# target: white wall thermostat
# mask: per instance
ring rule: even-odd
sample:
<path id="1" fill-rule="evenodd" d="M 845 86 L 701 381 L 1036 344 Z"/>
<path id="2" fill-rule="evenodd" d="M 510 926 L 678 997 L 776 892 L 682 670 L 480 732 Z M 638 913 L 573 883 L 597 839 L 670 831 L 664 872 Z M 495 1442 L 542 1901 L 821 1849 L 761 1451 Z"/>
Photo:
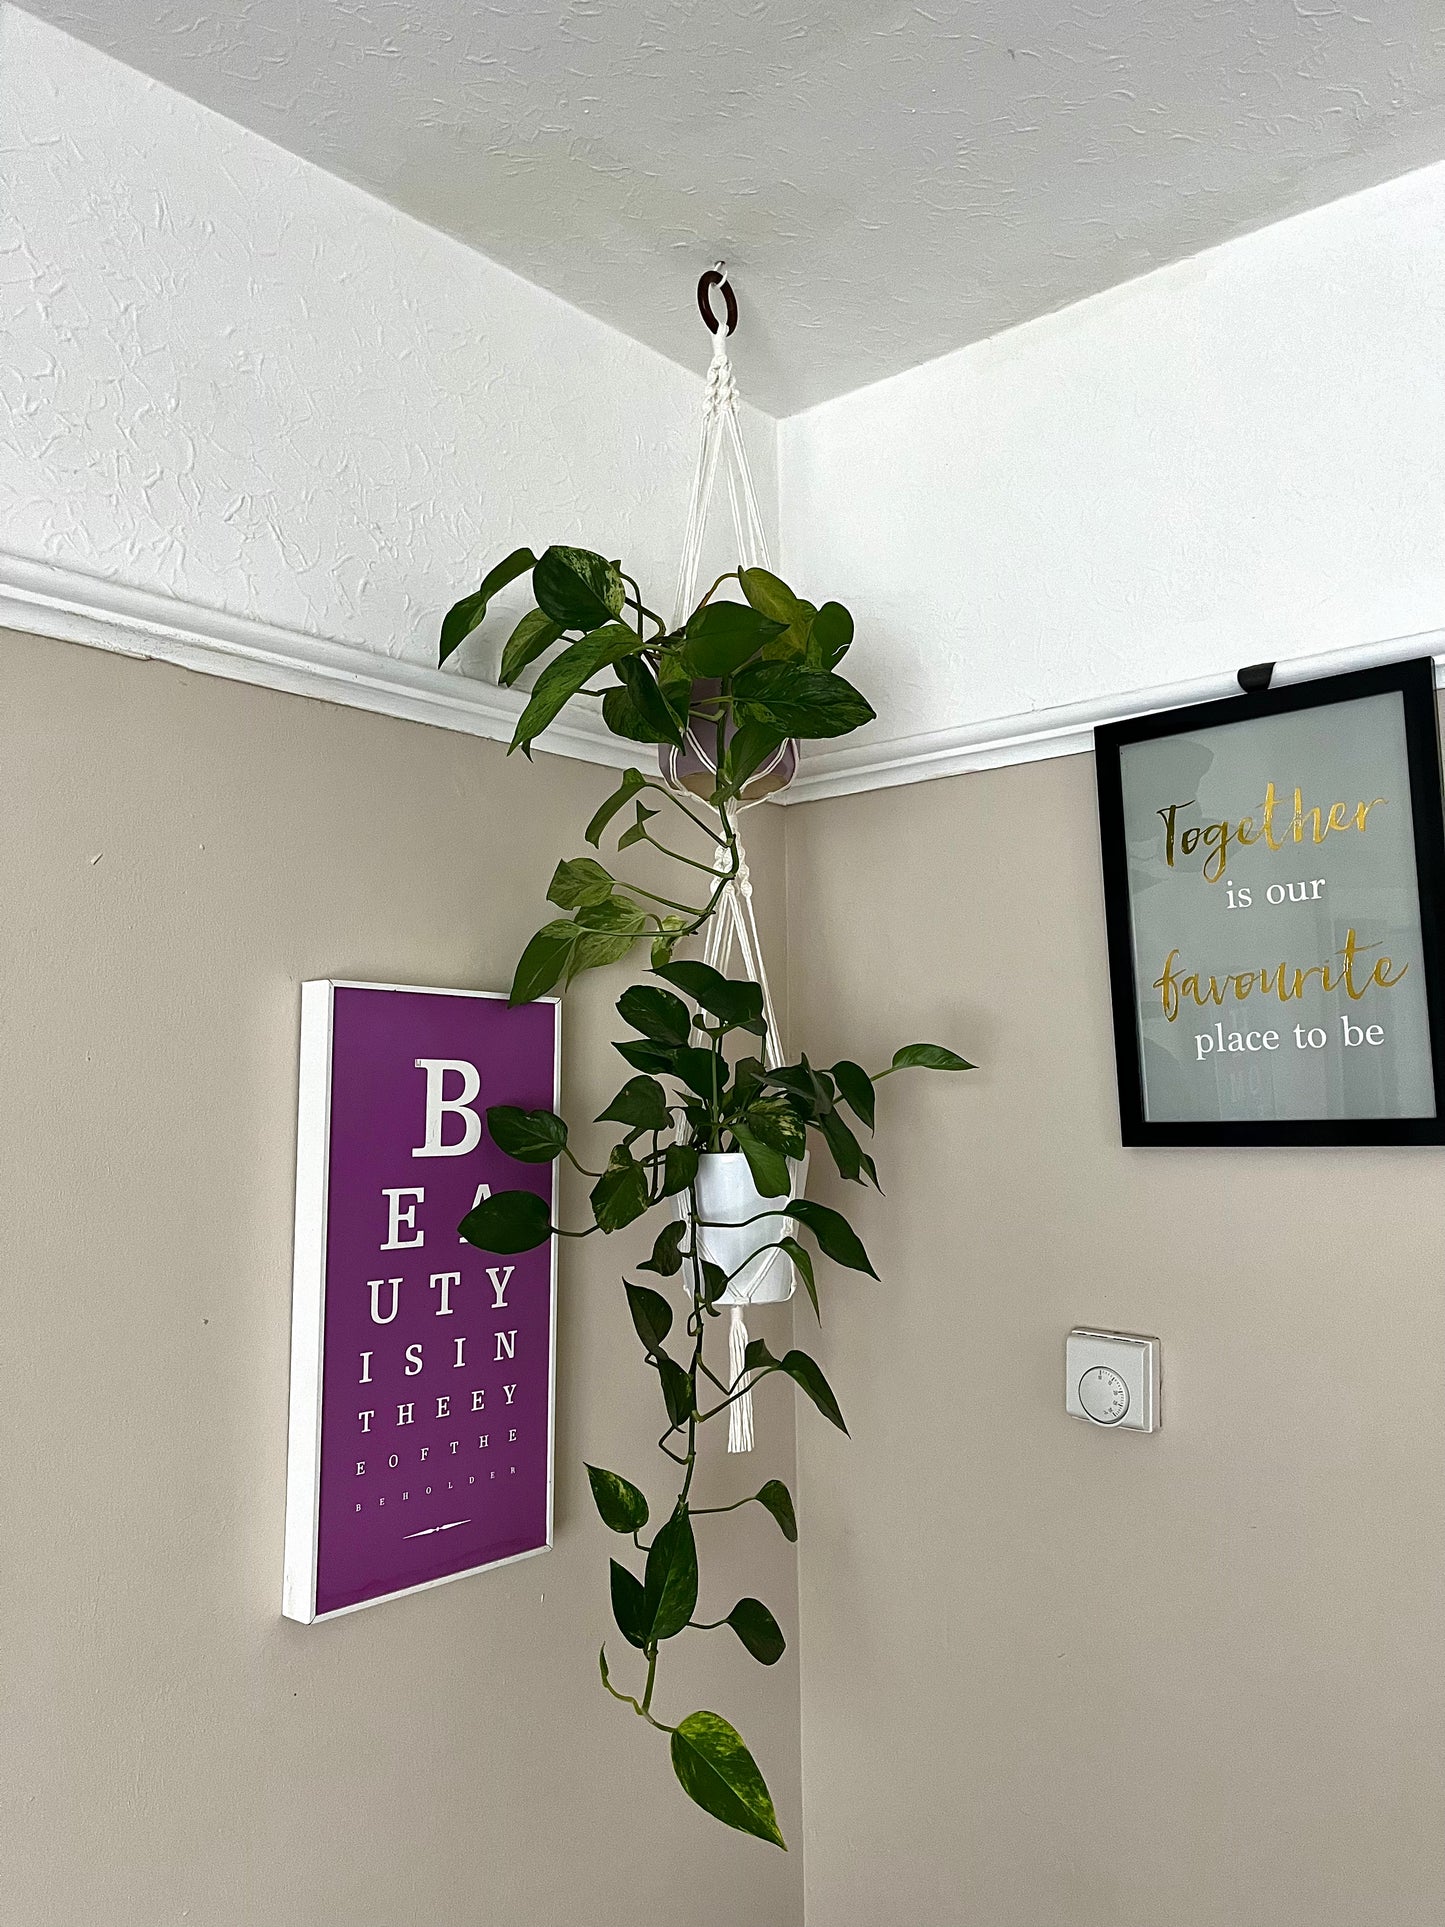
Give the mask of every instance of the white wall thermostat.
<path id="1" fill-rule="evenodd" d="M 1113 1429 L 1152 1432 L 1160 1426 L 1160 1345 L 1155 1337 L 1075 1327 L 1066 1339 L 1066 1412 L 1096 1425 Z"/>

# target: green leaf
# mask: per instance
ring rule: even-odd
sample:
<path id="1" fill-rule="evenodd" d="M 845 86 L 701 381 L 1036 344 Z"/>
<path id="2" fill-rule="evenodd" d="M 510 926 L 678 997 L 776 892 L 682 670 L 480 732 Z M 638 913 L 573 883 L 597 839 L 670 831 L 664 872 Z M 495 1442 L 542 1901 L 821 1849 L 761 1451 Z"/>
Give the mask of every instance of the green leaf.
<path id="1" fill-rule="evenodd" d="M 458 1230 L 465 1240 L 484 1252 L 505 1256 L 532 1249 L 543 1244 L 551 1234 L 550 1209 L 545 1199 L 530 1191 L 505 1191 L 479 1202 L 462 1219 Z"/>
<path id="2" fill-rule="evenodd" d="M 818 739 L 847 734 L 874 719 L 874 711 L 858 690 L 838 675 L 790 662 L 764 662 L 743 670 L 733 682 L 737 718 L 743 721 L 756 720 L 773 725 L 787 735 Z"/>
<path id="3" fill-rule="evenodd" d="M 630 931 L 615 935 L 605 931 L 583 929 L 567 965 L 567 983 L 571 982 L 585 970 L 606 966 L 619 961 L 627 956 L 634 943 L 636 932 Z M 602 918 L 604 905 L 593 909 L 577 912 L 578 925 Z"/>
<path id="4" fill-rule="evenodd" d="M 693 677 L 712 679 L 728 678 L 787 626 L 744 604 L 725 601 L 708 604 L 696 611 L 687 624 L 682 661 Z"/>
<path id="5" fill-rule="evenodd" d="M 535 599 L 546 615 L 565 628 L 593 632 L 621 613 L 625 597 L 624 581 L 615 565 L 593 552 L 565 546 L 551 546 L 534 565 L 532 583 Z"/>
<path id="6" fill-rule="evenodd" d="M 798 1065 L 782 1067 L 766 1073 L 766 1082 L 788 1092 L 794 1098 L 796 1108 L 812 1122 L 826 1115 L 834 1108 L 834 1095 L 831 1080 L 814 1069 L 804 1056 Z"/>
<path id="7" fill-rule="evenodd" d="M 824 1254 L 841 1265 L 877 1277 L 860 1239 L 840 1213 L 815 1201 L 796 1197 L 787 1204 L 785 1214 L 804 1226 L 812 1233 Z"/>
<path id="8" fill-rule="evenodd" d="M 778 1241 L 780 1249 L 790 1258 L 808 1293 L 817 1319 L 821 1324 L 821 1316 L 811 1255 L 797 1240 L 789 1236 L 784 1236 Z"/>
<path id="9" fill-rule="evenodd" d="M 757 1093 L 764 1083 L 767 1074 L 760 1059 L 754 1055 L 745 1055 L 737 1060 L 732 1067 L 733 1073 L 733 1098 L 736 1107 L 745 1110 L 755 1099 Z"/>
<path id="10" fill-rule="evenodd" d="M 687 919 L 675 914 L 667 914 L 660 919 L 660 929 L 652 944 L 650 961 L 655 970 L 671 961 L 674 947 L 680 934 L 686 927 Z"/>
<path id="11" fill-rule="evenodd" d="M 586 685 L 595 673 L 644 646 L 635 631 L 621 624 L 610 624 L 569 645 L 541 671 L 515 729 L 509 751 L 527 747 L 555 719 L 567 702 Z"/>
<path id="12" fill-rule="evenodd" d="M 729 1281 L 727 1274 L 722 1267 L 714 1263 L 704 1260 L 702 1265 L 703 1275 L 703 1301 L 705 1308 L 712 1309 L 727 1289 Z"/>
<path id="13" fill-rule="evenodd" d="M 554 920 L 538 931 L 526 946 L 518 963 L 509 997 L 509 1004 L 514 1007 L 534 1000 L 552 989 L 566 975 L 579 935 L 576 925 L 564 920 Z"/>
<path id="14" fill-rule="evenodd" d="M 604 692 L 601 707 L 603 723 L 611 733 L 626 741 L 650 745 L 673 742 L 673 735 L 662 733 L 642 715 L 625 686 L 610 687 Z"/>
<path id="15" fill-rule="evenodd" d="M 559 862 L 547 893 L 547 900 L 561 907 L 573 909 L 606 901 L 613 894 L 614 880 L 608 871 L 594 859 L 583 857 Z"/>
<path id="16" fill-rule="evenodd" d="M 483 620 L 491 598 L 528 569 L 534 567 L 535 559 L 530 549 L 520 548 L 496 565 L 485 577 L 477 590 L 454 605 L 442 622 L 439 645 L 439 663 L 445 663 L 463 641 Z"/>
<path id="17" fill-rule="evenodd" d="M 699 1161 L 699 1152 L 693 1144 L 672 1144 L 665 1149 L 662 1197 L 671 1197 L 687 1189 L 696 1177 Z"/>
<path id="18" fill-rule="evenodd" d="M 675 1049 L 671 1069 L 676 1077 L 707 1102 L 711 1104 L 715 1089 L 719 1099 L 726 1088 L 728 1069 L 726 1062 L 716 1052 L 701 1046 L 686 1046 Z"/>
<path id="19" fill-rule="evenodd" d="M 744 1597 L 738 1601 L 724 1622 L 731 1627 L 750 1654 L 765 1666 L 774 1665 L 786 1649 L 786 1641 L 777 1621 L 763 1602 L 751 1597 Z"/>
<path id="20" fill-rule="evenodd" d="M 586 1468 L 595 1504 L 604 1524 L 614 1532 L 626 1534 L 641 1530 L 648 1523 L 649 1509 L 645 1495 L 627 1480 L 612 1472 L 587 1464 Z"/>
<path id="21" fill-rule="evenodd" d="M 844 1100 L 871 1132 L 875 1128 L 875 1094 L 873 1081 L 859 1065 L 849 1060 L 841 1060 L 831 1067 L 830 1073 Z"/>
<path id="22" fill-rule="evenodd" d="M 644 1587 L 649 1615 L 650 1636 L 656 1641 L 674 1637 L 687 1625 L 696 1606 L 698 1591 L 698 1567 L 693 1529 L 686 1505 L 680 1499 L 671 1517 L 656 1534 L 648 1554 Z"/>
<path id="23" fill-rule="evenodd" d="M 729 1028 L 743 1028 L 761 1035 L 765 1033 L 761 986 L 746 980 L 729 979 L 711 966 L 701 962 L 688 960 L 668 964 L 654 973 L 688 994 L 702 1008 Z"/>
<path id="24" fill-rule="evenodd" d="M 976 1067 L 945 1047 L 924 1043 L 919 1043 L 903 1047 L 895 1052 L 890 1070 L 916 1067 L 950 1071 L 966 1071 Z"/>
<path id="25" fill-rule="evenodd" d="M 659 1373 L 661 1388 L 670 1424 L 675 1429 L 685 1425 L 693 1414 L 694 1404 L 690 1376 L 665 1352 L 657 1352 L 652 1361 Z"/>
<path id="26" fill-rule="evenodd" d="M 787 739 L 786 733 L 765 722 L 748 720 L 736 730 L 725 748 L 720 786 L 724 799 L 740 792 L 755 773 Z"/>
<path id="27" fill-rule="evenodd" d="M 834 669 L 850 647 L 854 636 L 853 618 L 846 608 L 835 601 L 829 601 L 819 608 L 812 623 L 808 646 L 808 660 L 813 666 L 828 670 Z"/>
<path id="28" fill-rule="evenodd" d="M 764 1144 L 792 1159 L 801 1159 L 807 1148 L 806 1127 L 786 1097 L 780 1094 L 753 1098 L 741 1115 L 745 1126 Z"/>
<path id="29" fill-rule="evenodd" d="M 611 1600 L 615 1623 L 627 1642 L 640 1650 L 648 1643 L 648 1621 L 644 1587 L 631 1572 L 614 1559 L 610 1562 Z"/>
<path id="30" fill-rule="evenodd" d="M 527 667 L 562 637 L 562 627 L 553 622 L 541 610 L 533 609 L 521 618 L 504 648 L 498 679 L 501 686 L 510 687 Z"/>
<path id="31" fill-rule="evenodd" d="M 847 1428 L 836 1400 L 826 1379 L 814 1360 L 800 1350 L 790 1350 L 780 1360 L 773 1357 L 763 1339 L 749 1341 L 745 1355 L 745 1367 L 750 1371 L 768 1368 L 779 1370 L 793 1379 L 826 1418 L 846 1434 Z"/>
<path id="32" fill-rule="evenodd" d="M 652 1358 L 659 1354 L 673 1323 L 672 1307 L 662 1295 L 646 1287 L 633 1285 L 625 1282 L 627 1299 L 634 1326 L 645 1349 Z"/>
<path id="33" fill-rule="evenodd" d="M 654 659 L 659 686 L 673 714 L 680 718 L 686 718 L 691 710 L 692 677 L 684 662 L 682 652 L 684 644 L 675 635 L 653 645 L 657 652 Z"/>
<path id="34" fill-rule="evenodd" d="M 605 1234 L 621 1229 L 642 1215 L 648 1208 L 649 1202 L 645 1171 L 622 1146 L 613 1148 L 606 1171 L 593 1186 L 590 1197 L 595 1222 Z"/>
<path id="35" fill-rule="evenodd" d="M 641 934 L 648 917 L 631 899 L 621 895 L 614 895 L 600 903 L 583 906 L 575 912 L 575 922 L 585 929 L 625 933 L 631 936 Z"/>
<path id="36" fill-rule="evenodd" d="M 765 1197 L 787 1196 L 791 1185 L 791 1175 L 787 1159 L 780 1152 L 765 1144 L 739 1120 L 735 1120 L 730 1127 L 739 1149 L 743 1151 L 756 1189 Z"/>
<path id="37" fill-rule="evenodd" d="M 617 788 L 598 809 L 589 822 L 584 834 L 586 841 L 595 847 L 599 847 L 602 834 L 612 820 L 638 792 L 647 787 L 647 778 L 635 768 L 624 771 Z"/>
<path id="38" fill-rule="evenodd" d="M 793 1503 L 788 1489 L 782 1481 L 774 1479 L 768 1481 L 755 1496 L 757 1501 L 775 1518 L 786 1540 L 790 1543 L 797 1543 L 798 1531 Z"/>
<path id="39" fill-rule="evenodd" d="M 724 1718 L 706 1710 L 688 1715 L 672 1733 L 670 1748 L 674 1771 L 685 1792 L 700 1808 L 734 1829 L 786 1848 L 766 1783 L 740 1735 Z"/>
<path id="40" fill-rule="evenodd" d="M 798 596 L 778 578 L 760 570 L 745 571 L 744 591 L 753 604 L 787 625 L 782 634 L 765 646 L 763 656 L 771 660 L 805 660 L 808 656 L 812 627 L 817 611 L 806 599 Z"/>
<path id="41" fill-rule="evenodd" d="M 691 1034 L 692 1020 L 685 1004 L 671 992 L 654 985 L 634 985 L 624 992 L 615 1007 L 629 1026 L 654 1042 L 673 1047 L 686 1045 Z"/>
<path id="42" fill-rule="evenodd" d="M 648 1131 L 664 1131 L 671 1121 L 666 1095 L 661 1084 L 652 1076 L 640 1075 L 628 1080 L 596 1122 L 612 1121 Z"/>
<path id="43" fill-rule="evenodd" d="M 778 577 L 765 569 L 754 567 L 740 570 L 740 584 L 751 607 L 774 620 L 783 628 L 794 624 L 806 607 L 793 591 Z"/>
<path id="44" fill-rule="evenodd" d="M 860 1182 L 865 1172 L 877 1189 L 877 1176 L 871 1157 L 864 1151 L 853 1133 L 840 1114 L 835 1110 L 818 1120 L 816 1127 L 824 1138 L 840 1175 L 847 1181 Z"/>
<path id="45" fill-rule="evenodd" d="M 680 1247 L 687 1230 L 685 1221 L 678 1219 L 665 1226 L 655 1241 L 651 1257 L 640 1265 L 639 1269 L 652 1272 L 660 1276 L 672 1276 L 681 1270 L 682 1262 Z"/>
<path id="46" fill-rule="evenodd" d="M 789 1350 L 780 1362 L 781 1369 L 792 1378 L 809 1397 L 823 1416 L 846 1434 L 847 1430 L 841 1411 L 824 1375 L 814 1360 L 799 1350 Z"/>
<path id="47" fill-rule="evenodd" d="M 622 1040 L 613 1042 L 613 1047 L 633 1068 L 652 1073 L 673 1071 L 676 1048 L 663 1045 L 650 1041 Z"/>
<path id="48" fill-rule="evenodd" d="M 655 734 L 654 740 L 670 743 L 680 748 L 684 740 L 683 726 L 668 704 L 646 662 L 639 655 L 620 659 L 616 665 L 616 670 L 636 713 Z"/>
<path id="49" fill-rule="evenodd" d="M 566 1147 L 568 1138 L 567 1125 L 563 1119 L 547 1109 L 528 1110 L 506 1105 L 488 1107 L 487 1126 L 494 1143 L 507 1155 L 519 1161 L 545 1163 L 554 1161 Z"/>

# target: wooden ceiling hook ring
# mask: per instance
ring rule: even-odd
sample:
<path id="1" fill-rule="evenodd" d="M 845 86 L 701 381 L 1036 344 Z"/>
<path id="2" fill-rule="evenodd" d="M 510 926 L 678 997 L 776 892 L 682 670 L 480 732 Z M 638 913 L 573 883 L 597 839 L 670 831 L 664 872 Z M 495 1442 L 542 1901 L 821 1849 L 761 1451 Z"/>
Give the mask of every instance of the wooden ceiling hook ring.
<path id="1" fill-rule="evenodd" d="M 736 298 L 726 275 L 725 264 L 721 262 L 700 277 L 697 288 L 697 301 L 701 317 L 711 333 L 716 335 L 721 324 L 712 311 L 711 296 L 713 288 L 721 288 L 725 309 L 726 335 L 730 337 L 736 332 L 738 321 L 738 310 Z"/>

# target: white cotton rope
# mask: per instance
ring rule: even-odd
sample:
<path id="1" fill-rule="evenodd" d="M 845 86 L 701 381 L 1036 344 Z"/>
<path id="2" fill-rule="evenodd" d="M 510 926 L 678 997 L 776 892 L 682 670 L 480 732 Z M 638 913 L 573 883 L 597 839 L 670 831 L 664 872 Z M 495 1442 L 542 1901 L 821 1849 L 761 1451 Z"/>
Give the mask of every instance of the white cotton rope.
<path id="1" fill-rule="evenodd" d="M 749 868 L 739 843 L 739 871 L 727 884 L 706 936 L 704 960 L 726 975 L 736 943 L 745 971 L 761 987 L 767 1031 L 763 1058 L 768 1069 L 778 1068 L 782 1062 L 777 1021 L 756 924 Z M 745 1387 L 729 1406 L 728 1451 L 735 1454 L 753 1450 L 754 1424 L 751 1390 Z M 744 1379 L 748 1333 L 742 1303 L 733 1303 L 730 1313 L 729 1350 L 729 1389 L 734 1392 Z M 728 860 L 725 848 L 715 857 L 715 868 L 721 872 Z M 764 1272 L 749 1290 L 758 1287 Z"/>
<path id="2" fill-rule="evenodd" d="M 679 568 L 672 627 L 677 630 L 692 611 L 705 535 L 720 464 L 724 469 L 739 564 L 771 568 L 769 550 L 737 414 L 739 394 L 723 328 L 718 327 L 704 388 L 701 437 Z M 764 1062 L 769 1069 L 777 1069 L 783 1061 L 776 1014 L 756 923 L 749 869 L 740 839 L 736 843 L 739 872 L 725 887 L 705 937 L 704 961 L 726 975 L 736 946 L 744 971 L 761 987 L 767 1031 Z M 743 1385 L 748 1335 L 742 1302 L 731 1305 L 729 1340 L 729 1390 L 743 1388 L 729 1406 L 728 1451 L 736 1454 L 753 1450 L 754 1428 L 751 1390 Z M 687 740 L 694 753 L 711 769 L 713 761 L 690 727 Z M 727 867 L 728 851 L 720 848 L 714 863 L 719 874 Z"/>
<path id="3" fill-rule="evenodd" d="M 746 566 L 771 567 L 770 556 L 750 469 L 737 417 L 739 394 L 723 331 L 719 328 L 705 382 L 700 444 L 680 562 L 672 626 L 676 630 L 691 612 L 719 461 L 725 452 L 730 459 L 725 471 L 739 560 Z"/>

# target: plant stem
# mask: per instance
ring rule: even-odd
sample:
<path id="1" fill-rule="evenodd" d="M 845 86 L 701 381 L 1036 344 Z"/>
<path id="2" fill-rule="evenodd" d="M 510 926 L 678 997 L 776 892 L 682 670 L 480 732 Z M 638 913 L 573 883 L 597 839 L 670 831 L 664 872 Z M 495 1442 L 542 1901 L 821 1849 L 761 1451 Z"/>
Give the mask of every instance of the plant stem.
<path id="1" fill-rule="evenodd" d="M 633 596 L 627 599 L 637 611 L 640 617 L 644 615 L 656 624 L 659 634 L 666 634 L 666 625 L 662 618 L 644 604 L 641 598 L 640 586 L 636 580 L 625 572 L 621 572 L 624 583 L 630 585 L 633 591 Z"/>
<path id="2" fill-rule="evenodd" d="M 619 1690 L 604 1676 L 602 1682 L 606 1690 L 616 1699 L 633 1707 L 634 1711 L 660 1731 L 672 1733 L 675 1729 L 656 1719 L 649 1710 L 651 1693 L 656 1661 L 656 1650 L 654 1646 L 651 1654 L 646 1698 L 641 1703 L 633 1696 Z"/>
<path id="3" fill-rule="evenodd" d="M 746 1392 L 751 1390 L 764 1377 L 779 1369 L 777 1364 L 758 1367 L 744 1382 L 735 1387 L 728 1397 L 706 1412 L 697 1414 L 696 1423 L 702 1424 L 717 1416 Z"/>
<path id="4" fill-rule="evenodd" d="M 664 845 L 644 829 L 643 833 L 644 839 L 666 856 L 677 862 L 682 863 L 711 875 L 715 873 L 714 866 L 686 856 Z"/>
<path id="5" fill-rule="evenodd" d="M 785 1216 L 787 1212 L 787 1204 L 781 1204 L 774 1209 L 757 1214 L 748 1219 L 739 1221 L 711 1221 L 698 1219 L 697 1223 L 705 1228 L 717 1228 L 736 1229 L 758 1222 L 767 1217 Z"/>
<path id="6" fill-rule="evenodd" d="M 731 578 L 740 580 L 741 570 L 735 568 L 718 577 L 698 604 L 694 614 L 709 603 L 712 597 L 723 583 Z"/>
<path id="7" fill-rule="evenodd" d="M 686 817 L 715 843 L 722 845 L 725 839 L 716 834 L 701 817 L 682 803 L 672 789 L 654 781 L 648 781 L 643 787 L 655 790 L 674 804 Z"/>
<path id="8" fill-rule="evenodd" d="M 641 1704 L 644 1714 L 650 1714 L 651 1705 L 655 1682 L 658 1651 L 657 1642 L 651 1642 L 648 1649 L 648 1672 Z"/>
<path id="9" fill-rule="evenodd" d="M 664 896 L 618 878 L 617 887 L 632 894 L 645 897 L 652 901 L 664 904 L 673 909 L 693 916 L 705 918 L 707 911 L 698 911 L 696 907 Z"/>

